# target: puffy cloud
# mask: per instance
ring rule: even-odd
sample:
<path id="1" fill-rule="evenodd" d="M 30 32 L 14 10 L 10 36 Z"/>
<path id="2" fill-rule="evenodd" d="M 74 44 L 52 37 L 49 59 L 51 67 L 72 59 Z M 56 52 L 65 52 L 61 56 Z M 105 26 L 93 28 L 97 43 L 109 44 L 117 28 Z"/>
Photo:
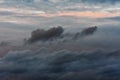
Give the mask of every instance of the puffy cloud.
<path id="1" fill-rule="evenodd" d="M 96 30 L 97 30 L 97 26 L 93 27 L 91 27 L 87 28 L 80 32 L 74 33 L 68 33 L 62 34 L 64 31 L 64 29 L 60 26 L 56 27 L 54 27 L 47 30 L 42 29 L 38 29 L 34 31 L 31 32 L 31 37 L 26 41 L 28 42 L 32 43 L 30 42 L 44 41 L 52 40 L 57 39 L 63 39 L 64 41 L 65 37 L 67 39 L 68 37 L 69 40 L 67 41 L 73 40 L 71 39 L 76 39 L 76 40 L 81 38 L 86 37 L 90 35 L 93 35 Z"/>
<path id="2" fill-rule="evenodd" d="M 91 35 L 95 34 L 93 33 L 97 31 L 97 26 L 94 27 L 90 27 L 85 29 L 81 32 L 76 33 L 74 37 L 72 38 L 75 39 L 82 37 L 85 37 Z"/>
<path id="3" fill-rule="evenodd" d="M 58 27 L 50 28 L 50 29 L 46 31 L 43 29 L 38 29 L 34 31 L 31 33 L 31 38 L 27 41 L 33 42 L 41 40 L 46 40 L 44 41 L 48 40 L 61 36 L 61 35 L 64 31 L 64 29 L 60 26 Z"/>
<path id="4" fill-rule="evenodd" d="M 93 34 L 97 29 L 97 26 L 93 27 L 90 27 L 85 29 L 81 32 L 81 36 L 82 34 L 84 36 Z"/>

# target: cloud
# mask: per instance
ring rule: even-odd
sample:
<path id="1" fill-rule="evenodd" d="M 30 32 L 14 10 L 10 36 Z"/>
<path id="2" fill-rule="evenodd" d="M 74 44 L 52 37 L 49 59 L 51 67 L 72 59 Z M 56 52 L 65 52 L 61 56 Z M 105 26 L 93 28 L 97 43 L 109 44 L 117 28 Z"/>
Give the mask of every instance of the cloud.
<path id="1" fill-rule="evenodd" d="M 38 14 L 38 16 L 48 17 L 52 17 L 63 16 L 68 16 L 71 17 L 69 16 L 77 17 L 81 17 L 94 18 L 98 18 L 111 17 L 120 16 L 120 14 L 118 13 L 116 13 L 112 14 L 114 13 L 102 12 L 93 12 L 88 11 L 84 12 L 62 12 L 54 13 L 50 13 L 46 14 L 48 13 L 44 14 L 45 13 L 41 14 Z"/>
<path id="2" fill-rule="evenodd" d="M 81 32 L 81 36 L 82 34 L 84 36 L 93 34 L 97 29 L 97 26 L 93 27 L 90 27 L 85 29 Z"/>
<path id="3" fill-rule="evenodd" d="M 90 27 L 83 30 L 81 31 L 83 32 L 80 32 L 76 33 L 74 37 L 72 38 L 75 39 L 85 37 L 91 35 L 92 35 L 96 32 L 98 27 L 96 26 L 94 27 Z"/>
<path id="4" fill-rule="evenodd" d="M 76 52 L 65 50 L 56 51 L 52 51 L 46 48 L 42 48 L 42 49 L 34 51 L 33 51 L 28 50 L 20 51 L 9 52 L 7 55 L 0 59 L 0 76 L 1 80 L 9 79 L 16 80 L 34 80 L 56 80 L 67 80 L 65 79 L 74 80 L 74 79 L 78 80 L 82 79 L 87 80 L 91 79 L 100 80 L 106 79 L 110 80 L 114 80 L 114 78 L 119 79 L 120 79 L 120 74 L 119 70 L 120 64 L 119 62 L 120 52 L 119 50 L 109 51 L 104 50 L 100 50 L 84 51 Z"/>
<path id="5" fill-rule="evenodd" d="M 94 3 L 113 3 L 120 2 L 119 0 L 108 0 L 110 1 L 106 0 L 98 0 L 100 1 L 92 0 L 88 1 L 90 0 L 20 0 L 22 1 L 17 0 L 13 0 L 13 1 L 24 2 L 28 3 L 32 2 L 30 3 L 37 2 L 39 1 L 40 3 L 41 1 L 44 2 L 51 2 L 55 3 L 64 2 L 72 2 L 76 3 L 81 2 Z M 3 1 L 4 1 L 5 0 L 3 0 Z"/>
<path id="6" fill-rule="evenodd" d="M 118 16 L 114 17 L 103 18 L 105 19 L 118 21 L 120 20 L 120 17 Z"/>
<path id="7" fill-rule="evenodd" d="M 67 41 L 71 41 L 72 39 L 76 39 L 76 40 L 81 38 L 89 36 L 95 34 L 93 33 L 97 30 L 97 26 L 93 27 L 91 27 L 87 28 L 80 32 L 74 33 L 76 34 L 72 33 L 69 33 L 63 34 L 64 30 L 65 29 L 60 26 L 56 27 L 54 27 L 47 30 L 42 29 L 38 29 L 31 32 L 31 37 L 26 41 L 31 43 L 34 42 L 41 41 L 45 41 L 57 39 L 63 39 L 64 41 L 65 37 L 67 39 L 68 37 L 69 40 Z"/>
<path id="8" fill-rule="evenodd" d="M 80 12 L 85 11 L 101 11 L 105 10 L 106 11 L 110 8 L 114 8 L 110 11 L 117 10 L 115 9 L 120 7 L 119 4 L 120 1 L 118 0 L 108 0 L 110 1 L 106 0 L 98 0 L 100 1 L 92 0 L 88 1 L 90 0 L 13 0 L 11 1 L 4 1 L 4 3 L 1 3 L 1 7 L 6 7 L 10 8 L 10 7 L 26 9 L 31 9 L 31 12 L 33 8 L 34 9 L 39 11 L 48 12 L 46 13 L 54 12 L 52 13 L 56 12 L 69 11 L 82 11 Z M 7 4 L 9 3 L 10 5 L 8 6 Z M 19 6 L 19 7 L 16 6 L 20 5 Z"/>
<path id="9" fill-rule="evenodd" d="M 64 29 L 60 26 L 56 27 L 55 27 L 48 29 L 50 30 L 45 31 L 44 29 L 38 29 L 34 31 L 31 33 L 31 38 L 27 41 L 34 42 L 41 40 L 44 40 L 42 41 L 46 40 L 45 41 L 48 40 L 56 38 L 61 36 L 61 35 L 64 31 Z"/>
<path id="10" fill-rule="evenodd" d="M 1 16 L 0 22 L 5 22 L 18 24 L 22 24 L 38 26 L 37 24 L 41 23 L 40 22 L 38 18 L 45 17 L 45 18 L 62 17 L 77 17 L 82 18 L 80 17 L 87 18 L 99 18 L 112 17 L 116 17 L 120 16 L 119 7 L 119 1 L 110 1 L 102 0 L 98 1 L 92 0 L 93 1 L 83 0 L 85 1 L 81 0 L 1 0 L 2 2 L 0 4 L 0 18 Z M 111 4 L 113 2 L 116 4 Z M 37 20 L 36 18 L 37 16 Z M 66 22 L 65 24 L 67 24 Z"/>

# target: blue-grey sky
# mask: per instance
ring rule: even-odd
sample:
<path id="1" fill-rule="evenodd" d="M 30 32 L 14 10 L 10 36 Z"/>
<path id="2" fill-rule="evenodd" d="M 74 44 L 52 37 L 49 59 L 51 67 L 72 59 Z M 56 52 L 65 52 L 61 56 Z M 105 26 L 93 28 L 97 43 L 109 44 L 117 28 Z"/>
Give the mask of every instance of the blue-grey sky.
<path id="1" fill-rule="evenodd" d="M 30 18 L 37 17 L 53 17 L 68 16 L 77 17 L 94 18 L 98 18 L 115 17 L 119 17 L 120 15 L 120 1 L 118 0 L 0 0 L 0 22 L 6 22 L 24 24 L 30 24 L 30 22 L 34 22 L 37 21 L 36 18 L 32 19 Z"/>
<path id="2" fill-rule="evenodd" d="M 87 16 L 88 17 L 89 17 L 86 12 L 91 13 L 89 12 L 93 12 L 90 14 L 92 14 L 91 16 L 93 17 L 93 14 L 98 14 L 97 17 L 105 17 L 105 15 L 112 16 L 116 16 L 120 15 L 119 13 L 120 11 L 120 1 L 118 0 L 1 0 L 0 3 L 0 8 L 1 6 L 0 13 L 1 14 L 5 13 L 4 14 L 4 15 L 6 14 L 27 15 L 29 14 L 34 15 L 38 15 L 39 13 L 39 16 L 49 16 L 53 15 L 56 16 L 60 15 L 59 16 L 63 15 L 68 16 L 66 15 L 70 16 L 74 16 L 76 15 L 72 15 L 76 12 L 78 17 L 79 14 L 83 17 L 83 14 L 80 12 L 84 12 Z M 113 12 L 114 14 L 114 15 L 112 14 Z M 84 16 L 86 17 L 85 14 Z"/>
<path id="3" fill-rule="evenodd" d="M 120 16 L 120 1 L 118 0 L 0 0 L 0 41 L 5 40 L 3 39 L 7 40 L 12 39 L 10 40 L 17 39 L 22 38 L 22 39 L 30 36 L 30 32 L 38 28 L 47 28 L 54 27 L 59 25 L 63 26 L 66 30 L 65 31 L 75 32 L 77 29 L 78 31 L 86 27 L 88 27 L 96 25 L 101 28 L 105 28 L 107 27 L 106 31 L 103 30 L 99 36 L 103 37 L 104 33 L 107 34 L 105 33 L 109 34 L 110 37 L 109 38 L 112 36 L 116 36 L 116 39 L 119 38 L 116 34 L 118 31 L 119 33 L 119 28 L 120 22 L 119 24 Z M 94 39 L 96 38 L 96 41 L 98 41 L 98 37 L 95 37 Z M 110 28 L 108 27 L 112 27 L 112 29 Z M 108 33 L 106 32 L 110 32 L 110 34 Z M 104 37 L 104 38 L 108 39 L 105 37 Z"/>
<path id="4" fill-rule="evenodd" d="M 120 23 L 120 0 L 0 0 L 0 80 L 7 80 L 5 79 L 14 80 L 18 79 L 21 80 L 37 80 L 35 79 L 41 80 L 45 79 L 46 80 L 52 80 L 56 79 L 63 80 L 68 80 L 66 79 L 72 80 L 79 79 L 77 80 L 92 79 L 90 78 L 105 80 L 105 79 L 112 80 L 116 79 L 120 80 Z M 62 37 L 51 40 L 45 41 L 40 41 L 36 43 L 25 45 L 25 41 L 29 40 L 31 36 L 31 32 L 37 29 L 43 29 L 47 30 L 52 27 L 56 27 L 58 26 L 62 26 L 64 30 Z M 87 27 L 92 27 L 97 26 L 98 27 L 95 33 L 79 37 L 82 31 L 90 28 Z M 74 39 L 77 35 L 78 37 Z"/>

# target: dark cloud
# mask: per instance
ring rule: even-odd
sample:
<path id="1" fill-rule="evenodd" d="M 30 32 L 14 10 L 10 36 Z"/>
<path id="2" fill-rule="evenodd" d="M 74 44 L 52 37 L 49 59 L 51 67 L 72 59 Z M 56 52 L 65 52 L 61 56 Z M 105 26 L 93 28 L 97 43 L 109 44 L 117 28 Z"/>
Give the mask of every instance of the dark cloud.
<path id="1" fill-rule="evenodd" d="M 93 33 L 96 32 L 97 28 L 97 26 L 93 27 L 90 27 L 85 29 L 81 32 L 79 34 L 79 32 L 75 34 L 76 35 L 72 38 L 75 39 L 82 37 L 85 37 L 91 35 L 95 34 Z"/>
<path id="2" fill-rule="evenodd" d="M 60 26 L 58 27 L 50 28 L 49 30 L 39 29 L 36 30 L 31 33 L 31 38 L 27 41 L 29 42 L 44 41 L 55 39 L 60 38 L 60 39 L 63 38 L 61 39 L 66 38 L 70 38 L 71 37 L 70 41 L 72 39 L 80 39 L 80 38 L 88 36 L 94 34 L 94 33 L 97 29 L 96 25 L 95 27 L 90 27 L 85 29 L 81 32 L 74 33 L 70 33 L 62 34 L 64 31 L 64 29 Z"/>
<path id="3" fill-rule="evenodd" d="M 61 35 L 64 31 L 64 29 L 60 26 L 58 27 L 50 28 L 50 29 L 46 31 L 47 30 L 42 29 L 38 29 L 32 32 L 31 34 L 31 38 L 28 40 L 31 42 L 33 42 L 41 40 L 46 40 L 44 41 L 54 38 L 61 36 Z"/>
<path id="4" fill-rule="evenodd" d="M 37 51 L 27 51 L 29 50 L 23 51 L 17 51 L 8 53 L 7 55 L 0 59 L 0 79 L 3 80 L 25 80 L 67 80 L 65 79 L 72 80 L 78 80 L 82 79 L 87 80 L 93 79 L 91 80 L 115 80 L 113 79 L 119 80 L 120 78 L 120 68 L 119 70 L 120 65 L 119 60 L 120 62 L 119 56 L 120 58 L 120 51 L 118 50 L 109 51 L 105 50 L 101 50 L 83 51 L 77 52 L 65 50 L 56 51 L 52 51 L 52 52 L 48 49 L 41 49 Z"/>
<path id="5" fill-rule="evenodd" d="M 97 26 L 93 27 L 91 27 L 84 29 L 81 33 L 81 35 L 84 35 L 82 36 L 86 35 L 90 35 L 94 33 L 97 29 Z"/>

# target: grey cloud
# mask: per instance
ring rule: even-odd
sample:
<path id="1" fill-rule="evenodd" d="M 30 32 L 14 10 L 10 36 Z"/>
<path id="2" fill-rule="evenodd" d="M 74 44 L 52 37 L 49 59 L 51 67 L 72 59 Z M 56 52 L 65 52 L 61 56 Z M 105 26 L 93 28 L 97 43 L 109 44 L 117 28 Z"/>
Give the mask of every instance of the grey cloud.
<path id="1" fill-rule="evenodd" d="M 95 0 L 20 0 L 22 1 L 29 3 L 30 2 L 35 2 L 39 1 L 50 2 L 56 3 L 57 2 L 77 2 L 75 3 L 81 2 L 94 3 L 113 3 L 120 2 L 119 0 L 97 0 L 99 1 Z M 15 0 L 15 1 L 19 1 L 19 0 Z"/>
<path id="2" fill-rule="evenodd" d="M 76 33 L 74 37 L 72 38 L 75 39 L 85 37 L 91 35 L 92 35 L 96 32 L 98 27 L 96 26 L 94 27 L 90 27 L 85 29 L 81 32 Z"/>
<path id="3" fill-rule="evenodd" d="M 0 11 L 0 16 L 4 16 L 13 15 L 13 13 L 12 12 L 4 11 Z"/>
<path id="4" fill-rule="evenodd" d="M 85 51 L 75 52 L 66 50 L 54 51 L 52 52 L 48 49 L 44 48 L 37 51 L 31 51 L 27 50 L 23 51 L 17 51 L 8 53 L 7 55 L 0 59 L 0 76 L 1 80 L 6 80 L 6 79 L 10 80 L 12 77 L 12 80 L 33 80 L 67 80 L 65 79 L 74 80 L 74 79 L 79 80 L 81 79 L 88 80 L 92 79 L 97 80 L 109 80 L 120 79 L 119 75 L 120 75 L 119 69 L 120 65 L 119 60 L 120 55 L 120 51 L 119 50 L 109 51 L 103 50 L 99 50 Z"/>
<path id="5" fill-rule="evenodd" d="M 91 27 L 87 28 L 80 32 L 74 33 L 67 33 L 63 34 L 64 30 L 64 27 L 63 29 L 60 25 L 59 27 L 54 27 L 47 30 L 42 29 L 38 29 L 34 31 L 32 31 L 31 36 L 28 40 L 27 42 L 31 42 L 29 43 L 40 41 L 45 41 L 59 39 L 66 39 L 64 38 L 68 39 L 66 38 L 70 39 L 68 41 L 72 40 L 73 38 L 75 40 L 76 38 L 76 40 L 81 38 L 89 36 L 95 34 L 93 33 L 97 30 L 97 26 L 93 27 Z"/>
<path id="6" fill-rule="evenodd" d="M 120 16 L 116 16 L 118 17 L 113 17 L 103 18 L 105 19 L 118 21 L 120 20 Z"/>
<path id="7" fill-rule="evenodd" d="M 111 7 L 109 6 L 116 7 L 114 6 L 118 7 L 120 6 L 115 4 L 119 4 L 120 1 L 118 0 L 108 0 L 110 1 L 106 0 L 98 0 L 100 1 L 92 0 L 14 0 L 12 1 L 4 1 L 4 3 L 1 3 L 1 6 L 11 7 L 18 8 L 26 9 L 24 8 L 28 9 L 32 9 L 41 10 L 47 12 L 51 12 L 66 11 L 101 11 L 108 8 L 108 6 Z M 10 4 L 9 6 L 6 4 Z M 19 4 L 19 8 L 18 6 Z M 79 7 L 80 6 L 82 7 Z"/>
<path id="8" fill-rule="evenodd" d="M 46 31 L 43 29 L 38 29 L 34 31 L 31 33 L 31 38 L 27 41 L 34 42 L 41 40 L 46 40 L 44 41 L 49 40 L 53 38 L 55 38 L 61 36 L 61 35 L 64 31 L 64 29 L 60 26 L 58 27 L 50 28 L 50 29 Z"/>
<path id="9" fill-rule="evenodd" d="M 119 0 L 66 0 L 69 2 L 74 2 L 78 3 L 79 2 L 92 3 L 115 3 L 120 2 Z"/>

